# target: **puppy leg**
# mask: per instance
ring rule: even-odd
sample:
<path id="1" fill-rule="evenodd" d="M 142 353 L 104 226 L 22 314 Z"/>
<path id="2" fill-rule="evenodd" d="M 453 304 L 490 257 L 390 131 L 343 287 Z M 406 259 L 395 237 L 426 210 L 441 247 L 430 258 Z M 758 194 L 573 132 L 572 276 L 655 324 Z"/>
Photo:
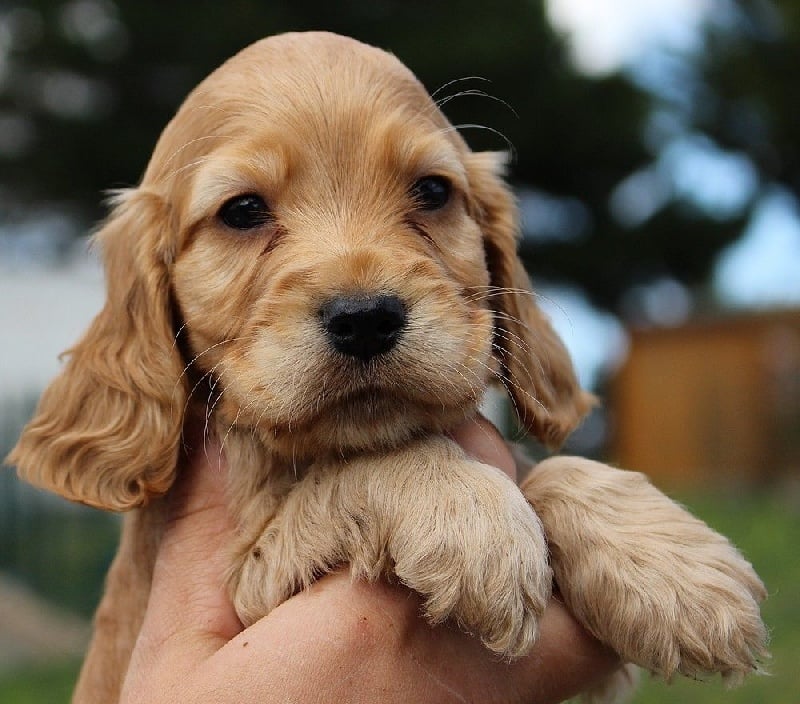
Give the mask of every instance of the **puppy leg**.
<path id="1" fill-rule="evenodd" d="M 262 534 L 255 539 L 232 579 L 235 607 L 245 625 L 252 622 L 322 574 L 343 563 L 349 563 L 353 577 L 373 580 L 390 571 L 424 598 L 425 615 L 432 624 L 452 617 L 465 630 L 479 636 L 487 647 L 505 656 L 525 654 L 536 638 L 538 620 L 548 601 L 552 579 L 540 522 L 514 484 L 497 469 L 469 460 L 455 443 L 443 437 L 433 437 L 387 454 L 353 458 L 345 462 L 315 464 L 293 489 Z"/>
<path id="2" fill-rule="evenodd" d="M 392 465 L 394 486 L 375 481 L 373 497 L 379 516 L 387 507 L 395 526 L 388 538 L 388 550 L 397 578 L 423 596 L 426 615 L 432 624 L 452 616 L 464 631 L 477 634 L 489 649 L 507 656 L 520 656 L 530 649 L 538 633 L 538 621 L 551 594 L 552 580 L 541 524 L 534 512 L 529 510 L 519 490 L 508 477 L 497 469 L 468 459 L 456 444 L 442 437 L 430 440 L 422 447 L 403 452 Z"/>
<path id="3" fill-rule="evenodd" d="M 120 546 L 106 578 L 105 592 L 94 618 L 94 631 L 72 699 L 73 704 L 113 704 L 118 701 L 130 659 L 144 616 L 149 595 L 157 544 L 163 528 L 163 501 L 154 501 L 145 508 L 136 510 L 126 515 L 123 524 Z"/>
<path id="4" fill-rule="evenodd" d="M 619 470 L 581 458 L 559 457 L 540 463 L 521 487 L 545 526 L 556 581 L 571 612 L 600 640 L 610 646 L 624 659 L 669 679 L 677 672 L 692 677 L 719 672 L 727 679 L 737 680 L 758 668 L 757 658 L 765 654 L 766 632 L 757 604 L 766 597 L 766 590 L 751 566 L 728 541 L 654 488 L 642 474 Z"/>

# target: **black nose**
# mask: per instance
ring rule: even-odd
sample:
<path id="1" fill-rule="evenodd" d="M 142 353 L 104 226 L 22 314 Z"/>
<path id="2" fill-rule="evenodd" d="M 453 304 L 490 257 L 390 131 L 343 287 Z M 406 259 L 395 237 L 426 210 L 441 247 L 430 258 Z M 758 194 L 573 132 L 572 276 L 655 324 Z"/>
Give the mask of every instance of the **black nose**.
<path id="1" fill-rule="evenodd" d="M 390 350 L 396 343 L 407 322 L 406 308 L 401 299 L 393 295 L 376 295 L 372 296 L 346 296 L 333 299 L 322 307 L 320 314 L 327 337 L 335 349 L 345 355 L 358 358 L 365 361 Z"/>

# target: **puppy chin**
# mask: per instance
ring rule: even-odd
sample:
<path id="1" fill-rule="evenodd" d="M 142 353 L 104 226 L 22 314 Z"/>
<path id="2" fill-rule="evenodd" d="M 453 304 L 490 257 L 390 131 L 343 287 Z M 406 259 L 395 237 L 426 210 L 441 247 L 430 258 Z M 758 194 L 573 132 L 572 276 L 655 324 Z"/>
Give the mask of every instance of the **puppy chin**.
<path id="1" fill-rule="evenodd" d="M 291 419 L 273 419 L 261 414 L 250 428 L 277 457 L 295 461 L 311 461 L 328 456 L 345 457 L 359 453 L 379 452 L 399 446 L 425 434 L 446 432 L 476 412 L 478 399 L 471 396 L 443 407 L 441 400 L 427 402 L 406 398 L 397 391 L 360 391 L 346 397 L 320 404 L 310 404 L 307 413 L 299 413 Z M 250 425 L 239 410 L 222 403 L 218 414 L 223 426 L 237 418 L 236 424 L 240 426 Z"/>

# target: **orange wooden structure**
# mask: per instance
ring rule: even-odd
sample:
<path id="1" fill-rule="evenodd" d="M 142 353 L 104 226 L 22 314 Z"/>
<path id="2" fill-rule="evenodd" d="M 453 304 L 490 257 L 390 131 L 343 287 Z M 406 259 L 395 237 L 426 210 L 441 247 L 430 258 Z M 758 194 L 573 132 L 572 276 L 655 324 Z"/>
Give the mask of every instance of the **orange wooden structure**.
<path id="1" fill-rule="evenodd" d="M 723 318 L 688 324 L 679 328 L 632 331 L 629 357 L 614 380 L 609 394 L 614 417 L 611 457 L 622 466 L 642 470 L 662 485 L 767 481 L 790 472 L 800 476 L 800 309 Z"/>

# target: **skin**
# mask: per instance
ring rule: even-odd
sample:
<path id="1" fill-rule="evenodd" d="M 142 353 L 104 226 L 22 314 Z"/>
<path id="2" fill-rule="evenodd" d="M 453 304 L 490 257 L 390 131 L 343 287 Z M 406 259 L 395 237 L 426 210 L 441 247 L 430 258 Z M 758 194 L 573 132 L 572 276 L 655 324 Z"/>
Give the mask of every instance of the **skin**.
<path id="1" fill-rule="evenodd" d="M 419 598 L 400 584 L 353 582 L 344 570 L 324 577 L 247 629 L 242 629 L 222 584 L 233 527 L 226 509 L 224 490 L 227 467 L 217 445 L 207 440 L 204 450 L 189 451 L 185 470 L 171 493 L 170 516 L 156 562 L 148 609 L 123 688 L 121 704 L 196 702 L 260 702 L 425 703 L 471 702 L 544 704 L 559 702 L 591 687 L 619 666 L 618 659 L 584 631 L 555 597 L 551 601 L 542 620 L 540 637 L 530 655 L 511 663 L 499 660 L 473 638 L 447 625 L 432 628 L 419 616 Z M 480 418 L 460 426 L 452 435 L 472 456 L 498 467 L 515 477 L 515 465 L 502 439 L 488 422 Z"/>

